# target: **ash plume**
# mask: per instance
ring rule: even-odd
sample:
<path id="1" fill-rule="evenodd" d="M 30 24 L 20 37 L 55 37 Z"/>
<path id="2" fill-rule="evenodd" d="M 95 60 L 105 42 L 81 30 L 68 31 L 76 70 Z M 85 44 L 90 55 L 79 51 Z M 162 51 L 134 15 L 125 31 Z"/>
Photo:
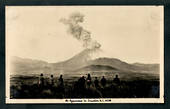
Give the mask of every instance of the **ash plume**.
<path id="1" fill-rule="evenodd" d="M 69 34 L 70 34 L 75 38 L 81 42 L 83 47 L 86 49 L 91 49 L 89 50 L 95 51 L 99 49 L 100 49 L 101 45 L 101 44 L 91 38 L 91 33 L 87 30 L 82 27 L 79 23 L 82 23 L 84 20 L 84 15 L 78 12 L 74 13 L 72 13 L 67 19 L 65 18 L 60 19 L 60 23 L 61 22 L 66 25 L 68 26 L 68 30 L 67 30 Z"/>

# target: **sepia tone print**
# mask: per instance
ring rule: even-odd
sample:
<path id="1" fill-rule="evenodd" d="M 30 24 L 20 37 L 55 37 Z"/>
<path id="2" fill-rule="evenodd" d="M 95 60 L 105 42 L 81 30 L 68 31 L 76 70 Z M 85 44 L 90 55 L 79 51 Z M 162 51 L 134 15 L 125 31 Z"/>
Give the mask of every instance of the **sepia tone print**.
<path id="1" fill-rule="evenodd" d="M 163 103 L 163 6 L 7 6 L 6 9 L 6 97 L 6 103 L 146 103 Z"/>

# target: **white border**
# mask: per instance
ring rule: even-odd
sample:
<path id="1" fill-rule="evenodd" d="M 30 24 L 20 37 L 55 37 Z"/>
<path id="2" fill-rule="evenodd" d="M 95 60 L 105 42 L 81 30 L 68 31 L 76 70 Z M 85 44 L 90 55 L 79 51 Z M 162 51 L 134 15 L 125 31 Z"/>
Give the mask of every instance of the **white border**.
<path id="1" fill-rule="evenodd" d="M 44 103 L 75 103 L 164 103 L 164 6 L 159 6 L 162 10 L 163 21 L 160 26 L 161 26 L 160 37 L 160 70 L 160 98 L 107 98 L 91 99 L 10 99 L 10 78 L 9 67 L 10 67 L 8 62 L 9 58 L 6 54 L 6 58 L 6 77 L 6 103 L 9 104 L 27 104 Z M 6 36 L 5 38 L 6 40 L 6 48 L 5 50 L 7 55 L 8 52 L 7 47 L 8 43 L 7 38 Z M 7 37 L 7 26 L 6 24 L 6 26 L 6 31 L 5 31 Z M 98 102 L 94 102 L 97 100 L 98 100 Z M 108 102 L 107 101 L 107 100 L 111 100 Z M 7 7 L 6 5 L 5 10 Z M 151 6 L 153 6 L 152 4 Z M 67 100 L 67 102 L 65 101 Z"/>

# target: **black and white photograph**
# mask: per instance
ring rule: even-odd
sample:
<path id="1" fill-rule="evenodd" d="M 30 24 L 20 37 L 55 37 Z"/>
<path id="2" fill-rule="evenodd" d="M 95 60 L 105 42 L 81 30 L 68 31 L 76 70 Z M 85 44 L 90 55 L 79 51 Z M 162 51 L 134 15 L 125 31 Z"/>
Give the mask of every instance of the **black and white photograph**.
<path id="1" fill-rule="evenodd" d="M 5 6 L 5 19 L 6 61 L 6 103 L 164 103 L 164 33 L 163 35 L 164 27 L 163 6 Z"/>

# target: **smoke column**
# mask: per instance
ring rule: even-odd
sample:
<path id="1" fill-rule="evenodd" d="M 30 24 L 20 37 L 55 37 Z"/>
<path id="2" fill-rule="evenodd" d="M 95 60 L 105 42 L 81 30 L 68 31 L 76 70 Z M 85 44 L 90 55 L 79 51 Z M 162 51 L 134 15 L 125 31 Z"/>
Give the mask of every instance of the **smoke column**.
<path id="1" fill-rule="evenodd" d="M 74 13 L 72 13 L 68 18 L 68 19 L 63 18 L 59 20 L 61 21 L 59 22 L 61 22 L 66 25 L 68 25 L 68 33 L 72 35 L 75 38 L 81 42 L 83 47 L 86 49 L 89 49 L 93 51 L 99 50 L 101 46 L 99 43 L 91 38 L 91 33 L 83 28 L 81 25 L 78 24 L 81 23 L 84 21 L 84 15 L 78 12 Z"/>

